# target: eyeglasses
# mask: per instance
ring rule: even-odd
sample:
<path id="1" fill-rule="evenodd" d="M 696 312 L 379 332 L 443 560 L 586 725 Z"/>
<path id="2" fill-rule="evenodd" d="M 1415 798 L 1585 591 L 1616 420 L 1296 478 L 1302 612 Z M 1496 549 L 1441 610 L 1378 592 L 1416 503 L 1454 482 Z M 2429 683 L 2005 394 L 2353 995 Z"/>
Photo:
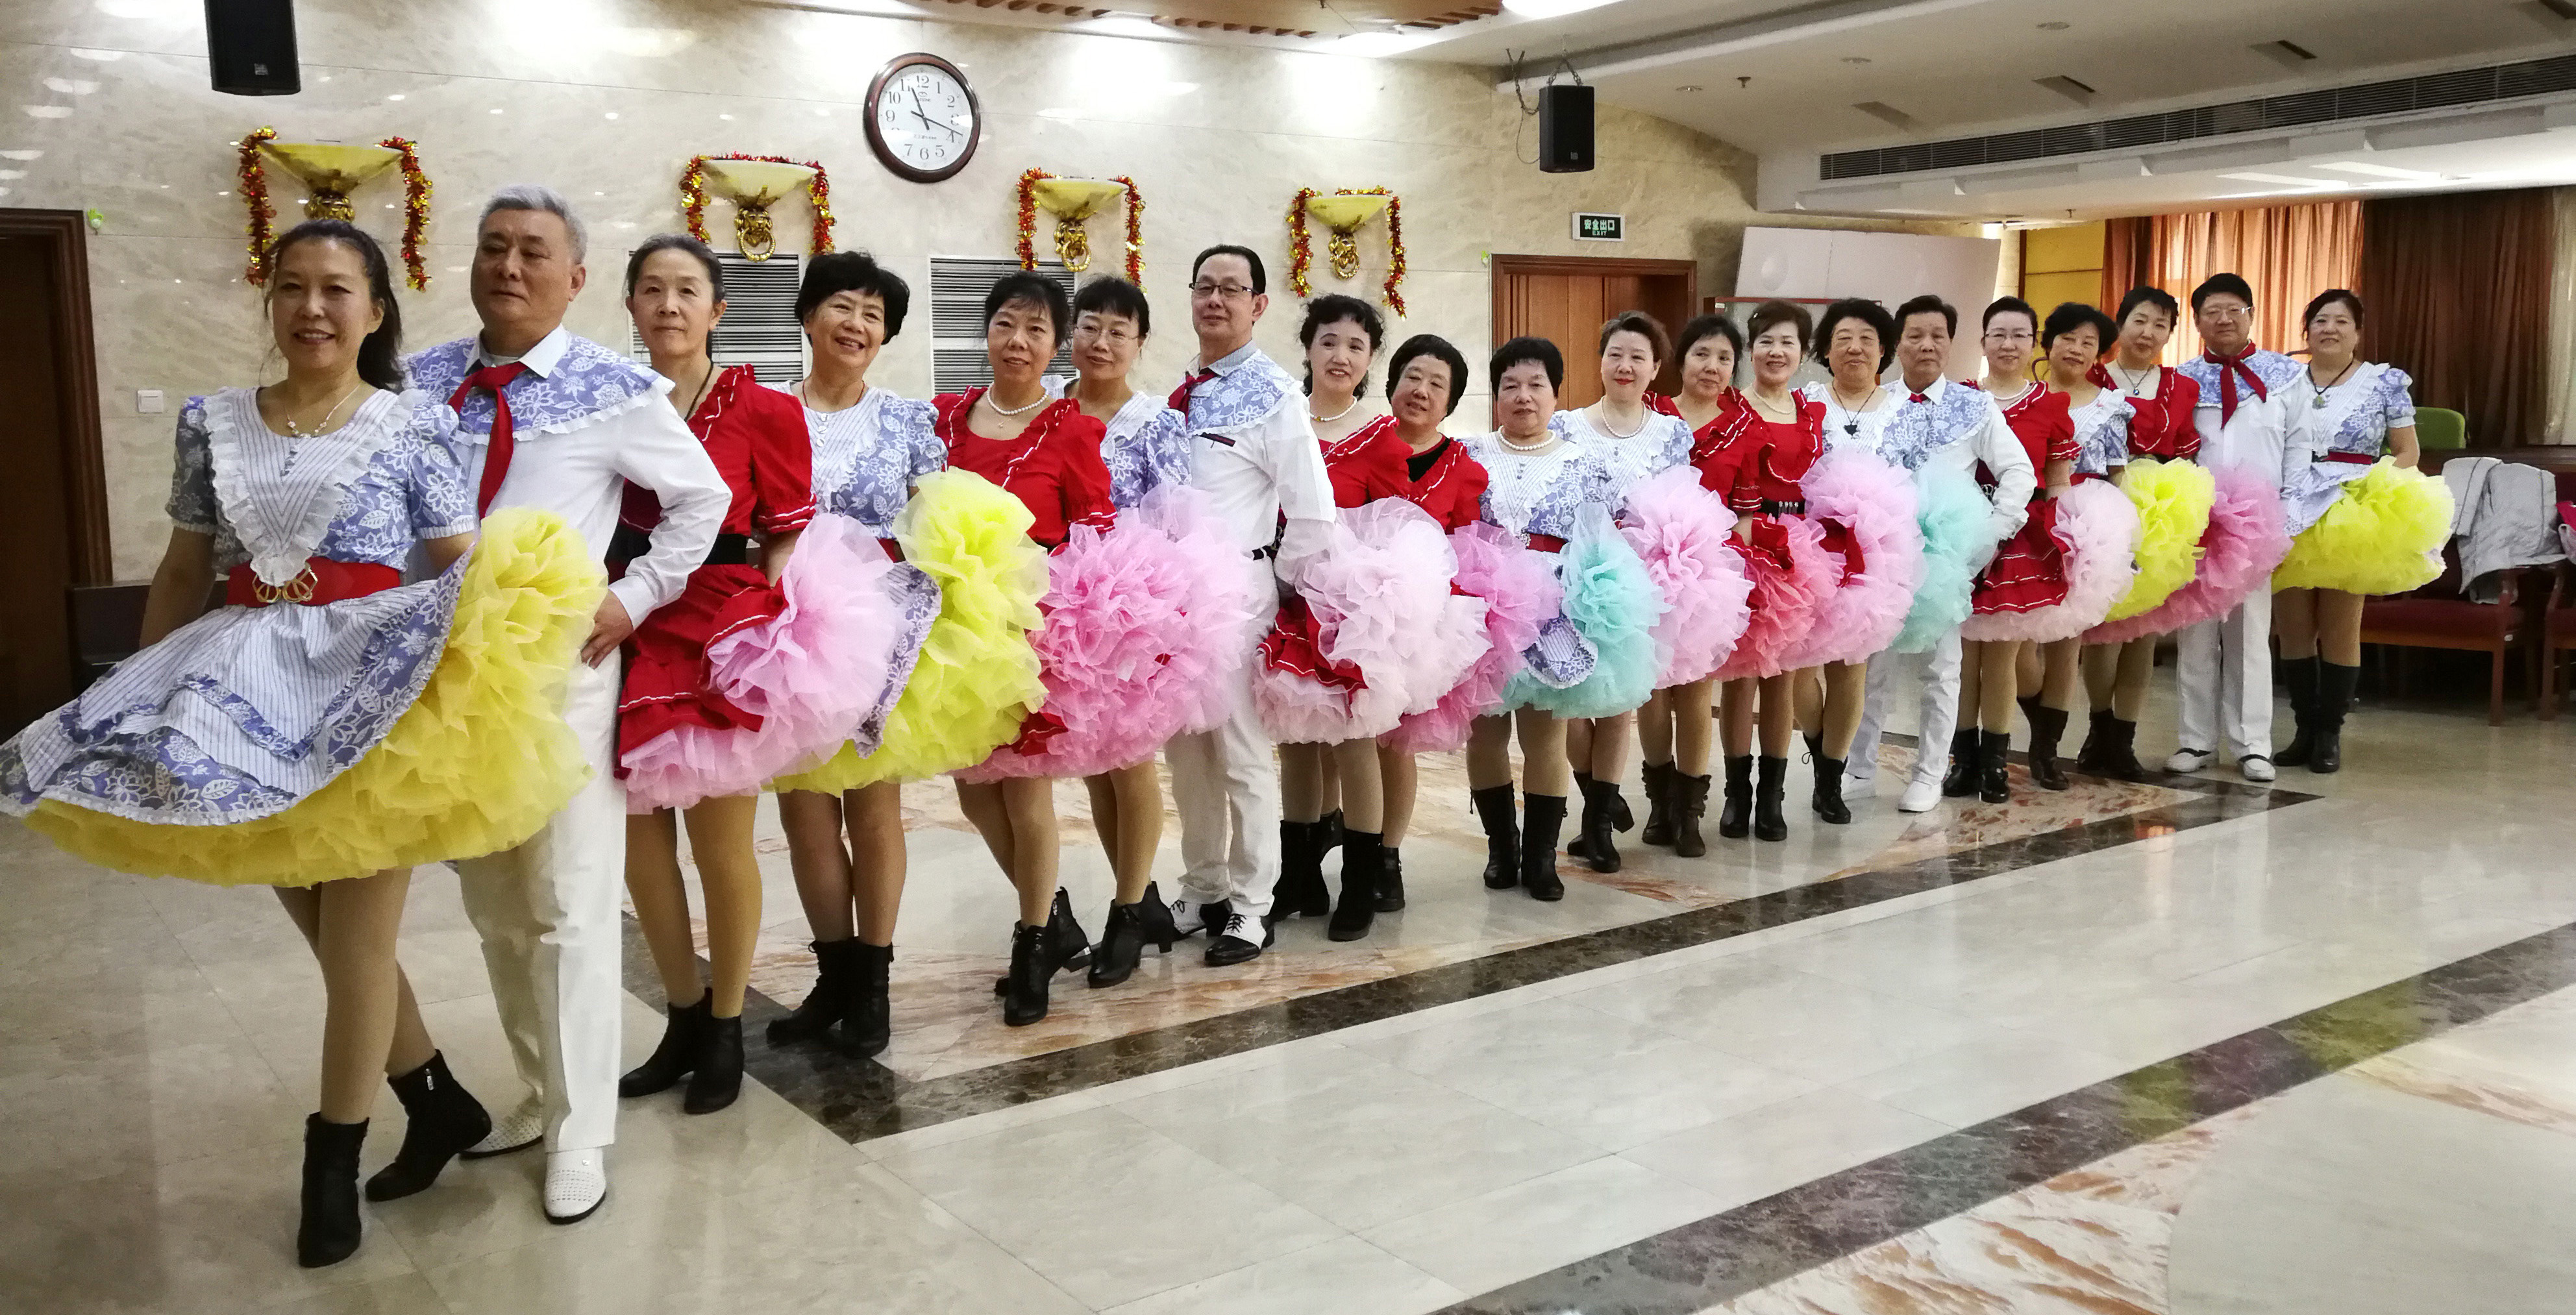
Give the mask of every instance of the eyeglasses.
<path id="1" fill-rule="evenodd" d="M 2246 307 L 2207 306 L 2198 313 L 2204 317 L 2215 320 L 2230 321 L 2248 319 L 2252 313 L 2252 308 Z"/>
<path id="2" fill-rule="evenodd" d="M 1121 326 L 1104 327 L 1089 325 L 1079 325 L 1073 330 L 1072 337 L 1079 341 L 1105 342 L 1114 345 L 1122 345 L 1135 340 L 1135 334 L 1128 328 Z"/>
<path id="3" fill-rule="evenodd" d="M 1202 281 L 1188 285 L 1187 289 L 1194 298 L 1205 299 L 1214 298 L 1229 301 L 1243 300 L 1253 295 L 1252 289 L 1247 286 L 1231 284 L 1220 284 Z"/>

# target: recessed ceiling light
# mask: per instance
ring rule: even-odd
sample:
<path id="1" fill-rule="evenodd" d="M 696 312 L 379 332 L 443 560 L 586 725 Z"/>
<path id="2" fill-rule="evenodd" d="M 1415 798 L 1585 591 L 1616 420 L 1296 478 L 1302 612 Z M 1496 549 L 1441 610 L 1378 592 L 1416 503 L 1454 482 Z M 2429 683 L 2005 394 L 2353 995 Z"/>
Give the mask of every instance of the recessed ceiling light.
<path id="1" fill-rule="evenodd" d="M 2048 21 L 2037 24 L 2038 30 L 2049 31 L 2061 31 L 2069 29 L 2071 25 L 2064 21 Z"/>
<path id="2" fill-rule="evenodd" d="M 1849 65 L 1866 65 L 1872 62 L 1870 58 L 1858 56 L 1844 56 L 1841 61 Z"/>
<path id="3" fill-rule="evenodd" d="M 1688 94 L 1702 92 L 1702 87 L 1698 85 L 1683 85 L 1675 88 L 1676 92 Z"/>

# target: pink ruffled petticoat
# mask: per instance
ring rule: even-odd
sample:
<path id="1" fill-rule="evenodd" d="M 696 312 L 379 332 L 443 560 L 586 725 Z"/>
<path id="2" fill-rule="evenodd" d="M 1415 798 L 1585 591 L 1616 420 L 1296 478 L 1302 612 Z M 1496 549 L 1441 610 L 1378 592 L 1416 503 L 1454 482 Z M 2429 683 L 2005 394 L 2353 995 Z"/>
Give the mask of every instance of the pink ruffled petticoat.
<path id="1" fill-rule="evenodd" d="M 2092 628 L 2084 634 L 2085 643 L 2115 643 L 2170 632 L 2204 621 L 2224 617 L 2257 589 L 2267 589 L 2273 572 L 2287 555 L 2291 542 L 2277 488 L 2259 473 L 2236 467 L 2211 467 L 2216 492 L 2207 529 L 2201 540 L 2203 554 L 2194 578 L 2149 612 Z"/>
<path id="2" fill-rule="evenodd" d="M 1393 730 L 1405 714 L 1432 710 L 1487 652 L 1483 600 L 1452 592 L 1458 564 L 1447 533 L 1419 507 L 1399 499 L 1384 499 L 1341 511 L 1330 546 L 1306 566 L 1299 587 L 1304 613 L 1284 608 L 1252 672 L 1255 703 L 1272 738 L 1279 743 L 1333 743 L 1377 737 Z"/>
<path id="3" fill-rule="evenodd" d="M 1382 742 L 1404 752 L 1438 752 L 1464 749 L 1474 720 L 1500 711 L 1511 676 L 1521 668 L 1523 651 L 1537 641 L 1541 627 L 1562 610 L 1562 591 L 1549 556 L 1521 546 L 1501 528 L 1477 521 L 1450 534 L 1450 543 L 1457 559 L 1456 588 L 1484 604 L 1484 634 L 1489 646 L 1460 680 L 1446 691 L 1430 710 L 1405 716 Z"/>
<path id="4" fill-rule="evenodd" d="M 1801 482 L 1808 517 L 1841 527 L 1850 551 L 1841 563 L 1840 584 L 1820 601 L 1809 629 L 1780 659 L 1782 671 L 1833 663 L 1858 663 L 1887 647 L 1904 624 L 1924 575 L 1923 543 L 1913 480 L 1902 470 L 1858 447 L 1827 450 Z M 1849 571 L 1849 553 L 1860 557 L 1862 570 Z"/>
<path id="5" fill-rule="evenodd" d="M 1752 582 L 1750 623 L 1729 658 L 1710 678 L 1719 681 L 1767 677 L 1798 669 L 1786 663 L 1814 622 L 1817 613 L 1843 574 L 1843 561 L 1825 548 L 1823 527 L 1803 515 L 1769 516 L 1756 525 L 1749 540 L 1738 541 Z"/>
<path id="6" fill-rule="evenodd" d="M 1752 582 L 1731 537 L 1736 518 L 1720 497 L 1702 486 L 1697 469 L 1681 464 L 1640 481 L 1629 489 L 1620 529 L 1661 591 L 1668 609 L 1652 630 L 1654 641 L 1669 655 L 1658 688 L 1701 680 L 1724 664 L 1749 625 Z"/>
<path id="7" fill-rule="evenodd" d="M 2063 551 L 2067 586 L 2063 601 L 2022 611 L 1995 611 L 1972 615 L 1961 627 L 1961 637 L 1971 642 L 2026 641 L 2049 643 L 2075 637 L 2095 627 L 2128 592 L 2135 578 L 2134 558 L 2142 529 L 2135 508 L 2118 486 L 2106 481 L 2086 481 L 2074 485 L 2057 496 L 2053 536 Z"/>

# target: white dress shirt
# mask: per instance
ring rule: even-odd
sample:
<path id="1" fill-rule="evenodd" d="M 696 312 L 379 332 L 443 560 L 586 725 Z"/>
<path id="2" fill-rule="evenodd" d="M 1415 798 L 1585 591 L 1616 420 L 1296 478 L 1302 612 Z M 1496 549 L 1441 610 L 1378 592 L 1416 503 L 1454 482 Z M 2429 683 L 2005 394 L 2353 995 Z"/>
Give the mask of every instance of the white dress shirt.
<path id="1" fill-rule="evenodd" d="M 1207 366 L 1216 376 L 1191 388 L 1186 415 L 1192 448 L 1191 485 L 1207 494 L 1221 523 L 1248 554 L 1278 543 L 1277 575 L 1294 583 L 1307 560 L 1326 546 L 1338 513 L 1322 453 L 1296 382 L 1257 348 L 1248 344 Z M 1185 379 L 1203 369 L 1195 359 L 1185 372 Z"/>
<path id="2" fill-rule="evenodd" d="M 2038 485 L 2037 472 L 1994 399 L 1982 390 L 1944 377 L 1936 380 L 1919 394 L 1905 393 L 1902 384 L 1890 388 L 1899 397 L 1893 415 L 1879 429 L 1879 455 L 1912 470 L 1947 467 L 1973 478 L 1980 462 L 1995 479 L 1989 530 L 1997 544 L 2015 534 L 2027 519 L 2029 502 Z"/>
<path id="3" fill-rule="evenodd" d="M 629 564 L 623 577 L 608 586 L 636 623 L 677 596 L 713 546 L 731 501 L 730 491 L 703 446 L 666 400 L 672 383 L 596 344 L 582 344 L 587 360 L 604 354 L 648 377 L 651 387 L 583 415 L 535 414 L 513 405 L 514 454 L 491 508 L 530 507 L 559 514 L 603 558 L 616 528 L 625 484 L 631 482 L 654 493 L 663 512 L 646 553 Z M 535 376 L 552 382 L 579 340 L 559 326 L 519 359 Z M 490 434 L 459 429 L 457 451 L 469 487 L 479 486 Z M 474 358 L 484 365 L 507 363 L 477 348 Z"/>
<path id="4" fill-rule="evenodd" d="M 2209 467 L 2230 466 L 2255 470 L 2279 488 L 2287 488 L 2316 459 L 2309 421 L 2312 408 L 2292 385 L 2307 370 L 2303 364 L 2278 353 L 2256 351 L 2247 362 L 2265 382 L 2269 396 L 2258 398 L 2242 378 L 2237 379 L 2238 403 L 2233 415 L 2222 420 L 2223 393 L 2216 367 L 2201 359 L 2186 363 L 2182 369 L 2202 386 L 2193 422 L 2201 438 L 2200 463 Z"/>

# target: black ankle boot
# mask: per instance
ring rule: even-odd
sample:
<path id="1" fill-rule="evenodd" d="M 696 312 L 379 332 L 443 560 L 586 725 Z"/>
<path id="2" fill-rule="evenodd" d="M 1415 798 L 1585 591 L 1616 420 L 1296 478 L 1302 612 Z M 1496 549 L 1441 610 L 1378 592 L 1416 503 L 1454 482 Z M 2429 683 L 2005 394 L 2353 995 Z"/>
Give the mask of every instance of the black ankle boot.
<path id="1" fill-rule="evenodd" d="M 482 1140 L 492 1129 L 488 1111 L 453 1076 L 440 1053 L 436 1053 L 418 1068 L 387 1080 L 405 1111 L 406 1124 L 403 1141 L 394 1160 L 367 1180 L 364 1194 L 369 1201 L 389 1201 L 411 1195 L 430 1187 L 453 1157 Z"/>
<path id="2" fill-rule="evenodd" d="M 1030 1025 L 1047 1017 L 1049 983 L 1054 974 L 1048 925 L 1032 926 L 1014 923 L 1010 967 L 1005 979 L 1003 1015 L 1006 1026 L 1017 1027 Z"/>
<path id="3" fill-rule="evenodd" d="M 2058 762 L 2058 748 L 2067 723 L 2067 712 L 2035 703 L 2028 710 L 2030 733 L 2029 769 L 2033 784 L 2044 790 L 2063 791 L 2072 785 Z"/>
<path id="4" fill-rule="evenodd" d="M 618 1085 L 619 1096 L 626 1098 L 642 1097 L 666 1090 L 692 1071 L 702 1051 L 703 1039 L 710 1015 L 712 993 L 703 990 L 697 1001 L 687 1006 L 666 1006 L 666 1028 L 663 1038 L 645 1062 L 621 1076 Z"/>
<path id="5" fill-rule="evenodd" d="M 1573 772 L 1574 798 L 1582 801 L 1583 821 L 1579 822 L 1574 836 L 1565 843 L 1563 852 L 1570 857 L 1587 860 L 1591 855 L 1590 820 L 1593 808 L 1594 780 L 1587 772 Z"/>
<path id="6" fill-rule="evenodd" d="M 1054 893 L 1048 921 L 1050 957 L 1047 967 L 1049 976 L 1070 968 L 1084 967 L 1092 959 L 1089 939 L 1073 914 L 1068 893 L 1061 887 Z M 996 995 L 1006 995 L 1011 987 L 1008 975 L 996 979 L 994 990 Z"/>
<path id="7" fill-rule="evenodd" d="M 1580 829 L 1585 845 L 1582 856 L 1594 871 L 1608 873 L 1620 871 L 1623 862 L 1615 844 L 1615 833 L 1633 822 L 1617 783 L 1587 778 Z"/>
<path id="8" fill-rule="evenodd" d="M 1519 883 L 1521 838 L 1515 813 L 1512 785 L 1505 784 L 1471 791 L 1471 799 L 1487 841 L 1488 859 L 1483 872 L 1483 882 L 1487 889 L 1499 890 L 1511 888 Z"/>
<path id="9" fill-rule="evenodd" d="M 368 1125 L 365 1120 L 352 1124 L 329 1123 L 316 1113 L 307 1116 L 301 1190 L 301 1216 L 297 1237 L 298 1262 L 304 1268 L 318 1268 L 337 1263 L 355 1252 L 361 1241 L 357 1176 L 360 1154 Z"/>
<path id="10" fill-rule="evenodd" d="M 2340 770 L 2340 736 L 2358 680 L 2358 666 L 2344 666 L 2320 661 L 2320 675 L 2314 719 L 2316 728 L 2313 751 L 2307 766 L 2314 773 L 2326 775 Z"/>
<path id="11" fill-rule="evenodd" d="M 1346 837 L 1344 810 L 1337 808 L 1322 815 L 1317 824 L 1316 856 L 1319 863 L 1325 853 L 1343 846 Z"/>
<path id="12" fill-rule="evenodd" d="M 2010 799 L 2008 764 L 2009 733 L 1980 731 L 1974 757 L 1976 792 L 1982 803 L 2007 803 Z"/>
<path id="13" fill-rule="evenodd" d="M 1376 915 L 1385 854 L 1382 834 L 1347 829 L 1344 833 L 1340 897 L 1332 911 L 1328 925 L 1328 939 L 1339 942 L 1360 939 L 1368 933 Z"/>
<path id="14" fill-rule="evenodd" d="M 2101 769 L 2102 773 L 2114 779 L 2129 783 L 2145 783 L 2153 778 L 2135 756 L 2134 745 L 2137 723 L 2112 716 L 2109 720 L 2110 732 Z"/>
<path id="15" fill-rule="evenodd" d="M 1678 768 L 1673 768 L 1668 782 L 1673 820 L 1673 848 L 1678 857 L 1694 858 L 1705 856 L 1707 848 L 1701 829 L 1711 782 L 1707 775 L 1683 775 Z"/>
<path id="16" fill-rule="evenodd" d="M 1331 911 L 1331 895 L 1320 870 L 1329 834 L 1337 829 L 1330 820 L 1315 822 L 1281 822 L 1281 871 L 1274 889 L 1270 919 L 1273 923 L 1292 916 L 1323 917 Z"/>
<path id="17" fill-rule="evenodd" d="M 684 1094 L 683 1113 L 692 1115 L 709 1114 L 734 1104 L 740 1090 L 744 1060 L 741 1016 L 729 1017 L 707 1017 L 700 1050 Z"/>
<path id="18" fill-rule="evenodd" d="M 2286 694 L 2294 715 L 2294 737 L 2272 757 L 2278 766 L 2305 766 L 2310 764 L 2314 746 L 2320 702 L 2321 658 L 2310 657 L 2302 659 L 2285 659 L 2281 662 L 2278 682 Z"/>
<path id="19" fill-rule="evenodd" d="M 1169 903 L 1160 896 L 1157 884 L 1150 881 L 1137 902 L 1130 905 L 1111 904 L 1102 936 L 1095 948 L 1086 981 L 1091 988 L 1106 988 L 1126 982 L 1139 964 L 1144 946 L 1151 943 L 1166 955 L 1180 938 Z"/>
<path id="20" fill-rule="evenodd" d="M 771 1021 L 766 1028 L 767 1039 L 775 1046 L 819 1038 L 842 1019 L 850 994 L 849 980 L 856 966 L 858 941 L 855 937 L 836 941 L 817 941 L 810 943 L 819 969 L 816 981 L 803 1002 L 786 1015 Z"/>
<path id="21" fill-rule="evenodd" d="M 2108 775 L 2104 760 L 2112 733 L 2111 725 L 2116 719 L 2108 709 L 2093 709 L 2089 715 L 2087 733 L 2076 756 L 2076 771 Z"/>
<path id="22" fill-rule="evenodd" d="M 850 964 L 843 978 L 837 1045 L 844 1052 L 860 1058 L 874 1057 L 890 1044 L 890 969 L 894 947 L 874 945 L 854 939 L 848 943 Z"/>
<path id="23" fill-rule="evenodd" d="M 1375 904 L 1377 913 L 1389 913 L 1401 911 L 1406 905 L 1400 848 L 1386 847 L 1384 851 L 1384 863 Z"/>
<path id="24" fill-rule="evenodd" d="M 1941 789 L 1944 797 L 1957 798 L 1976 794 L 1978 789 L 1977 766 L 1978 731 L 1972 727 L 1955 731 L 1950 741 L 1949 758 Z"/>
<path id="25" fill-rule="evenodd" d="M 1766 841 L 1785 841 L 1788 832 L 1783 811 L 1787 759 L 1764 756 L 1759 760 L 1758 777 L 1755 794 L 1753 832 L 1756 839 Z"/>
<path id="26" fill-rule="evenodd" d="M 1639 843 L 1656 846 L 1674 844 L 1673 796 L 1675 783 L 1680 779 L 1678 771 L 1672 764 L 1644 763 L 1641 768 L 1641 790 L 1649 806 L 1648 815 L 1639 833 Z"/>
<path id="27" fill-rule="evenodd" d="M 1718 831 L 1721 838 L 1740 839 L 1749 836 L 1753 803 L 1753 757 L 1749 755 L 1727 757 L 1724 761 L 1725 781 Z"/>
<path id="28" fill-rule="evenodd" d="M 1837 825 L 1848 824 L 1852 815 L 1842 796 L 1842 790 L 1845 760 L 1817 756 L 1814 760 L 1814 777 L 1811 806 L 1816 815 L 1824 822 Z"/>
<path id="29" fill-rule="evenodd" d="M 1520 857 L 1520 883 L 1532 898 L 1547 902 L 1562 900 L 1564 886 L 1556 868 L 1557 842 L 1566 813 L 1565 797 L 1530 794 L 1523 799 L 1525 806 Z"/>

